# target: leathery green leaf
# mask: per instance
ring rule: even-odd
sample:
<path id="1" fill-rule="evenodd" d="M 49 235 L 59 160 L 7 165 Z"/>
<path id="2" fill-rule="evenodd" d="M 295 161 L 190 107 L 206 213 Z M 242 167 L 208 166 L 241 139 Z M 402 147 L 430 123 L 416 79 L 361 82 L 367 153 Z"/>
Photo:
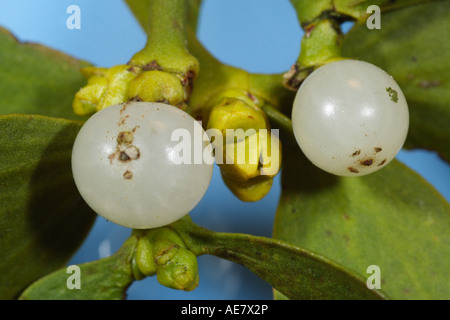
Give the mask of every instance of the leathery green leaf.
<path id="1" fill-rule="evenodd" d="M 123 300 L 126 296 L 126 290 L 134 280 L 132 273 L 131 262 L 137 243 L 137 238 L 132 235 L 115 254 L 109 257 L 77 266 L 73 269 L 63 268 L 35 282 L 23 292 L 19 299 L 22 300 Z"/>
<path id="2" fill-rule="evenodd" d="M 0 299 L 13 299 L 33 281 L 63 266 L 79 246 L 90 228 L 96 216 L 87 206 L 81 198 L 73 181 L 70 163 L 72 146 L 76 135 L 82 124 L 81 122 L 39 116 L 23 115 L 5 115 L 0 117 L 0 180 L 0 230 L 2 231 L 0 239 L 1 256 L 0 263 Z"/>
<path id="3" fill-rule="evenodd" d="M 402 89 L 407 99 L 410 110 L 410 129 L 406 147 L 411 148 L 421 148 L 435 150 L 446 160 L 450 162 L 450 44 L 449 37 L 450 1 L 436 1 L 411 6 L 397 10 L 386 12 L 381 15 L 381 29 L 368 30 L 365 23 L 356 24 L 344 40 L 342 52 L 343 56 L 364 60 L 379 66 L 393 76 Z"/>
<path id="4" fill-rule="evenodd" d="M 339 177 L 328 174 L 313 166 L 293 144 L 284 148 L 284 165 L 282 175 L 282 194 L 274 225 L 274 237 L 297 245 L 325 256 L 369 279 L 373 272 L 367 272 L 369 266 L 378 266 L 380 271 L 380 288 L 392 299 L 450 299 L 450 290 L 448 283 L 448 267 L 450 263 L 450 207 L 443 197 L 416 173 L 395 160 L 378 172 L 363 177 Z"/>
<path id="5" fill-rule="evenodd" d="M 317 254 L 282 241 L 274 239 L 243 234 L 221 233 L 205 229 L 193 223 L 188 216 L 169 226 L 179 233 L 187 247 L 197 255 L 208 254 L 229 260 L 243 265 L 291 299 L 384 299 L 385 297 L 381 292 L 367 289 L 365 280 L 332 261 Z"/>
<path id="6" fill-rule="evenodd" d="M 75 94 L 86 82 L 79 69 L 89 65 L 83 62 L 57 51 L 38 44 L 21 43 L 11 34 L 6 30 L 0 27 L 0 114 L 20 113 L 25 114 L 36 114 L 71 119 L 83 119 L 72 112 L 72 101 Z"/>

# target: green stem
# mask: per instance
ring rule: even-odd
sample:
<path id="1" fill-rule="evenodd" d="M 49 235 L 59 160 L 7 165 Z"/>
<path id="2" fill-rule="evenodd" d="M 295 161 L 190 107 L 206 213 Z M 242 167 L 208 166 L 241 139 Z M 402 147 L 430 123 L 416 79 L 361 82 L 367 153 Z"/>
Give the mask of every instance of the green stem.
<path id="1" fill-rule="evenodd" d="M 341 59 L 341 44 L 343 36 L 338 23 L 331 19 L 324 19 L 312 23 L 305 29 L 305 33 L 301 42 L 301 51 L 295 65 L 285 77 L 285 83 L 287 87 L 295 91 L 301 84 L 304 79 L 313 71 L 322 65 L 335 60 Z"/>
<path id="2" fill-rule="evenodd" d="M 147 1 L 127 0 L 127 2 L 136 14 L 148 36 L 148 39 L 144 49 L 138 53 L 131 59 L 130 64 L 156 69 L 161 69 L 168 72 L 177 73 L 185 75 L 189 73 L 198 73 L 198 61 L 191 55 L 187 49 L 187 37 L 186 30 L 188 19 L 188 8 L 186 0 L 151 0 Z M 142 10 L 144 12 L 135 12 Z"/>
<path id="3" fill-rule="evenodd" d="M 278 109 L 282 109 L 285 106 L 291 106 L 294 98 L 294 94 L 283 86 L 283 74 L 252 74 L 244 70 L 224 64 L 217 59 L 209 52 L 204 47 L 199 41 L 192 30 L 188 30 L 189 45 L 189 49 L 198 59 L 201 65 L 201 71 L 195 83 L 195 87 L 190 99 L 190 105 L 193 110 L 200 110 L 204 113 L 208 113 L 211 107 L 210 102 L 215 100 L 214 98 L 227 92 L 235 91 L 239 91 L 254 101 L 256 105 L 261 106 L 265 104 L 269 104 Z"/>
<path id="4" fill-rule="evenodd" d="M 268 104 L 264 104 L 262 107 L 263 112 L 264 111 L 271 123 L 273 128 L 278 128 L 284 131 L 289 134 L 290 137 L 294 137 L 293 128 L 291 119 L 284 114 L 280 111 L 272 106 Z"/>
<path id="5" fill-rule="evenodd" d="M 300 23 L 303 28 L 308 25 L 315 20 L 321 15 L 325 12 L 331 12 L 333 9 L 333 0 L 317 0 L 313 1 L 309 0 L 291 0 L 291 4 L 292 4 L 297 14 L 298 19 Z"/>
<path id="6" fill-rule="evenodd" d="M 284 85 L 292 91 L 296 91 L 309 74 L 322 65 L 340 59 L 342 59 L 340 49 L 343 36 L 339 25 L 344 21 L 356 21 L 363 23 L 372 14 L 367 12 L 368 7 L 375 2 L 371 0 L 347 1 L 349 0 L 291 0 L 291 3 L 296 11 L 299 22 L 305 33 L 301 45 L 301 52 L 298 59 L 289 72 L 285 73 L 285 78 Z M 380 0 L 375 3 L 382 12 L 401 8 L 419 3 L 434 0 L 406 0 L 402 1 Z"/>
<path id="7" fill-rule="evenodd" d="M 186 41 L 186 35 L 185 28 L 187 15 L 186 4 L 185 0 L 153 0 L 149 2 L 149 14 L 145 29 L 148 31 L 148 39 L 145 50 L 154 52 L 157 51 L 167 51 L 172 49 L 183 50 L 185 49 Z"/>

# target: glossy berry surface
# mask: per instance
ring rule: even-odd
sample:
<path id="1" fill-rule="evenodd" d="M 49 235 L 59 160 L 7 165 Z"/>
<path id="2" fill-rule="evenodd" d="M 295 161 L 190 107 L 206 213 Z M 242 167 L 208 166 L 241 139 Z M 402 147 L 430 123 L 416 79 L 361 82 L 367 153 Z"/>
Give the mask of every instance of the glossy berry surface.
<path id="1" fill-rule="evenodd" d="M 200 124 L 188 114 L 178 108 L 160 103 L 130 102 L 108 107 L 95 114 L 83 125 L 75 141 L 72 154 L 72 169 L 75 182 L 82 197 L 94 211 L 108 220 L 126 227 L 138 229 L 156 228 L 174 222 L 190 212 L 199 202 L 208 188 L 213 173 L 213 165 L 203 161 L 195 163 L 193 153 L 190 161 L 180 162 L 180 139 L 173 139 L 172 135 L 177 129 L 187 133 L 190 140 L 182 141 L 192 147 L 196 144 L 204 149 L 210 147 L 202 138 L 203 130 Z"/>
<path id="2" fill-rule="evenodd" d="M 341 60 L 324 65 L 313 72 L 302 84 L 297 93 L 292 110 L 292 120 L 295 137 L 302 151 L 312 163 L 323 170 L 336 175 L 345 176 L 365 175 L 381 169 L 394 159 L 406 140 L 409 124 L 409 113 L 406 100 L 400 88 L 393 78 L 384 71 L 376 66 L 367 62 L 352 60 Z"/>

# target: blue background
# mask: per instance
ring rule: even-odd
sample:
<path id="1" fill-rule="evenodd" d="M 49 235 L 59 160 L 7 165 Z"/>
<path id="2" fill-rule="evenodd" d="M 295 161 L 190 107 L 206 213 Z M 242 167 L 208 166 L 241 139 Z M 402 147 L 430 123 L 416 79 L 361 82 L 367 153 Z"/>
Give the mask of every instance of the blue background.
<path id="1" fill-rule="evenodd" d="M 1 1 L 0 8 L 0 25 L 9 29 L 21 40 L 41 43 L 97 65 L 107 67 L 127 62 L 132 55 L 144 47 L 146 36 L 122 0 L 38 0 Z M 277 73 L 287 71 L 298 56 L 302 32 L 298 25 L 295 14 L 288 0 L 204 0 L 198 33 L 200 39 L 207 48 L 223 62 L 252 72 Z M 133 283 L 128 292 L 128 299 L 272 299 L 271 287 L 242 266 L 211 256 L 198 257 L 200 277 L 199 287 L 194 292 L 181 292 L 163 287 L 152 277 Z M 270 237 L 272 233 L 272 225 L 280 191 L 279 175 L 270 193 L 258 203 L 243 203 L 233 196 L 223 183 L 217 166 L 210 187 L 205 196 L 191 214 L 194 221 L 203 226 L 217 231 L 245 233 Z M 97 259 L 114 253 L 129 235 L 131 230 L 107 222 L 99 217 L 87 240 L 68 264 L 77 264 Z M 450 166 L 441 161 L 435 153 L 423 151 L 401 151 L 397 158 L 417 171 L 440 191 L 446 199 L 450 200 Z M 81 7 L 81 30 L 70 30 L 66 27 L 67 9 L 72 3 Z"/>

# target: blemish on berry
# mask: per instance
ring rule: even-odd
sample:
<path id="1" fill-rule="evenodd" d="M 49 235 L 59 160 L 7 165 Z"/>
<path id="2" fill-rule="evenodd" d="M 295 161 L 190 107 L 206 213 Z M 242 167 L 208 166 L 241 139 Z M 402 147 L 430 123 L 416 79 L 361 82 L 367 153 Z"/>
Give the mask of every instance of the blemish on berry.
<path id="1" fill-rule="evenodd" d="M 371 166 L 373 163 L 373 159 L 365 159 L 367 160 L 360 161 L 360 164 L 364 166 Z"/>
<path id="2" fill-rule="evenodd" d="M 352 172 L 353 173 L 359 173 L 359 171 L 353 167 L 348 167 L 348 171 Z"/>
<path id="3" fill-rule="evenodd" d="M 384 159 L 379 165 L 378 163 L 378 167 L 384 165 L 386 163 L 387 159 Z"/>
<path id="4" fill-rule="evenodd" d="M 352 157 L 356 157 L 356 156 L 360 155 L 361 151 L 362 150 L 359 150 L 355 151 L 352 155 Z"/>
<path id="5" fill-rule="evenodd" d="M 391 87 L 387 87 L 389 88 L 386 88 L 386 90 L 389 94 L 390 99 L 395 103 L 399 102 L 398 101 L 398 95 L 397 91 L 391 88 Z"/>
<path id="6" fill-rule="evenodd" d="M 119 159 L 120 161 L 125 162 L 129 161 L 130 159 L 130 158 L 123 150 L 121 153 L 120 151 Z"/>
<path id="7" fill-rule="evenodd" d="M 124 179 L 128 180 L 132 179 L 133 175 L 133 173 L 131 171 L 127 170 L 123 175 Z"/>
<path id="8" fill-rule="evenodd" d="M 130 103 L 132 101 L 127 101 L 127 102 L 123 104 L 123 106 L 120 111 L 120 115 L 121 114 L 125 111 L 127 107 Z"/>
<path id="9" fill-rule="evenodd" d="M 110 160 L 110 164 L 112 164 L 112 162 L 115 158 L 116 157 L 116 153 L 113 153 L 109 155 L 108 158 Z"/>
<path id="10" fill-rule="evenodd" d="M 135 146 L 130 146 L 125 150 L 120 152 L 119 156 L 119 160 L 123 162 L 127 162 L 131 160 L 136 160 L 140 158 L 140 150 Z"/>
<path id="11" fill-rule="evenodd" d="M 374 149 L 376 153 L 378 153 L 382 151 L 382 148 L 380 147 L 375 147 Z"/>
<path id="12" fill-rule="evenodd" d="M 128 131 L 123 131 L 119 133 L 117 137 L 117 142 L 119 145 L 126 144 L 130 144 L 133 142 L 134 138 L 134 136 L 132 132 Z"/>

